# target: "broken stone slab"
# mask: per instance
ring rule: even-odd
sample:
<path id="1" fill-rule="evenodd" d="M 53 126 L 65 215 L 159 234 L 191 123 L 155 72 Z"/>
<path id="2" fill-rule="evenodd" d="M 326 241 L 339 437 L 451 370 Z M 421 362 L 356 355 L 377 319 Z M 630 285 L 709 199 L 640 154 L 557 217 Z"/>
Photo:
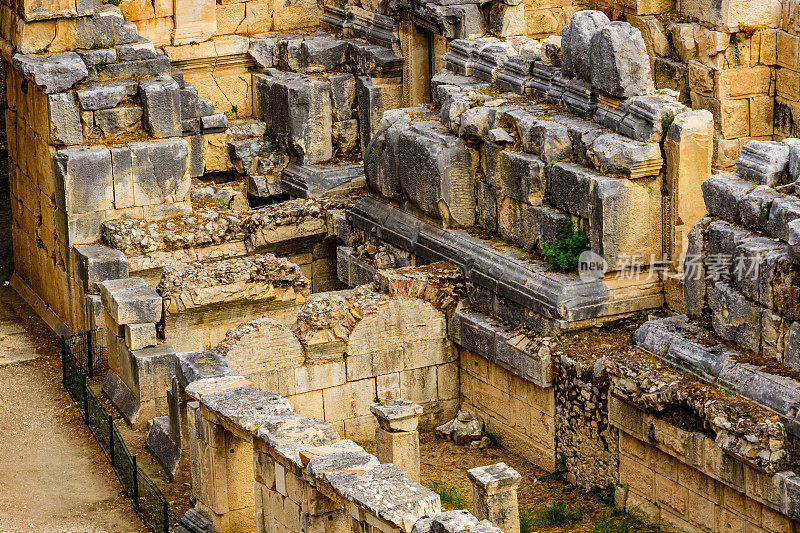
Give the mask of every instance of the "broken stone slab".
<path id="1" fill-rule="evenodd" d="M 773 298 L 773 287 L 776 263 L 790 264 L 785 244 L 776 239 L 758 236 L 744 238 L 737 247 L 733 257 L 733 283 L 747 298 L 769 308 L 775 308 Z"/>
<path id="2" fill-rule="evenodd" d="M 371 404 L 370 409 L 371 413 L 375 416 L 378 421 L 380 427 L 384 430 L 390 432 L 395 432 L 399 431 L 403 432 L 416 431 L 419 421 L 419 417 L 423 411 L 422 406 L 405 399 L 390 399 L 379 403 Z"/>
<path id="3" fill-rule="evenodd" d="M 722 282 L 716 282 L 710 297 L 710 306 L 712 310 L 712 322 L 714 329 L 721 337 L 734 342 L 746 349 L 758 352 L 761 346 L 762 308 L 757 304 L 751 302 L 738 290 L 732 285 Z"/>
<path id="4" fill-rule="evenodd" d="M 548 92 L 545 99 L 552 105 L 561 107 L 563 104 L 562 99 L 565 92 L 567 84 L 571 78 L 566 77 L 562 72 L 557 70 L 551 79 L 548 88 Z"/>
<path id="5" fill-rule="evenodd" d="M 349 41 L 349 52 L 351 60 L 354 64 L 359 75 L 377 77 L 395 77 L 401 75 L 404 58 L 386 47 L 370 44 L 359 40 Z"/>
<path id="6" fill-rule="evenodd" d="M 164 55 L 159 55 L 155 58 L 142 60 L 127 61 L 105 65 L 98 73 L 99 78 L 105 80 L 136 78 L 151 76 L 158 76 L 170 71 L 170 61 L 168 57 Z M 180 85 L 180 81 L 175 80 Z"/>
<path id="7" fill-rule="evenodd" d="M 296 163 L 290 163 L 282 173 L 281 177 L 282 191 L 296 198 L 306 198 L 320 196 L 340 190 L 349 184 L 353 189 L 365 185 L 364 166 L 360 164 L 352 165 L 327 165 L 323 164 L 311 165 L 300 165 Z"/>
<path id="8" fill-rule="evenodd" d="M 767 225 L 767 232 L 785 242 L 789 241 L 789 224 L 800 217 L 800 198 L 788 195 L 775 199 L 772 203 L 769 213 Z"/>
<path id="9" fill-rule="evenodd" d="M 35 84 L 41 87 L 46 94 L 61 92 L 86 79 L 89 74 L 86 65 L 78 54 L 74 52 L 66 52 L 64 53 L 52 54 L 48 56 L 15 54 L 12 61 L 15 68 L 32 79 Z"/>
<path id="10" fill-rule="evenodd" d="M 99 129 L 106 140 L 124 138 L 141 129 L 142 125 L 143 112 L 143 108 L 138 106 L 126 106 L 109 109 L 93 111 L 94 127 Z"/>
<path id="11" fill-rule="evenodd" d="M 250 386 L 239 386 L 206 393 L 201 397 L 202 405 L 208 409 L 226 425 L 226 429 L 234 431 L 238 428 L 254 435 L 262 424 L 277 414 L 291 412 L 292 408 L 286 399 L 274 392 Z"/>
<path id="12" fill-rule="evenodd" d="M 82 108 L 86 110 L 91 110 L 110 109 L 115 107 L 127 97 L 135 96 L 138 90 L 138 83 L 130 81 L 115 82 L 100 82 L 91 84 L 76 92 L 79 101 Z"/>
<path id="13" fill-rule="evenodd" d="M 523 477 L 516 470 L 502 462 L 494 464 L 470 469 L 467 472 L 468 478 L 476 485 L 486 492 L 490 493 L 506 487 L 516 487 Z"/>
<path id="14" fill-rule="evenodd" d="M 303 40 L 300 47 L 301 61 L 307 72 L 319 72 L 333 69 L 345 61 L 348 47 L 348 42 L 326 34 L 321 34 Z"/>
<path id="15" fill-rule="evenodd" d="M 582 10 L 573 14 L 569 24 L 562 32 L 562 44 L 561 53 L 563 74 L 568 77 L 579 77 L 585 81 L 592 82 L 591 53 L 592 46 L 591 41 L 596 32 L 611 22 L 602 11 L 588 10 Z"/>
<path id="16" fill-rule="evenodd" d="M 283 193 L 282 181 L 281 176 L 269 175 L 257 175 L 248 175 L 246 191 L 248 195 L 265 198 L 277 195 Z"/>
<path id="17" fill-rule="evenodd" d="M 443 59 L 448 70 L 464 76 L 472 76 L 475 62 L 479 59 L 480 51 L 489 44 L 498 42 L 497 38 L 492 37 L 490 38 L 462 39 L 458 39 L 451 41 L 448 47 L 448 51 L 444 54 Z"/>
<path id="18" fill-rule="evenodd" d="M 458 445 L 465 445 L 482 438 L 484 424 L 482 419 L 465 410 L 459 410 L 457 416 L 448 422 L 436 428 L 436 433 L 441 436 L 452 440 Z"/>
<path id="19" fill-rule="evenodd" d="M 227 116 L 220 112 L 200 117 L 202 130 L 204 134 L 224 132 L 228 127 L 228 121 Z"/>
<path id="20" fill-rule="evenodd" d="M 712 176 L 704 181 L 701 186 L 704 201 L 707 209 L 710 214 L 722 217 L 732 222 L 740 222 L 738 206 L 740 200 L 747 194 L 755 188 L 755 183 L 741 178 L 734 173 L 723 173 Z"/>
<path id="21" fill-rule="evenodd" d="M 156 346 L 157 342 L 155 324 L 151 323 L 146 323 L 142 324 L 125 324 L 124 329 L 125 345 L 132 351 L 136 351 Z"/>
<path id="22" fill-rule="evenodd" d="M 104 308 L 117 325 L 144 323 L 156 323 L 161 319 L 162 311 L 162 298 L 141 277 L 133 277 L 102 281 L 98 283 Z"/>
<path id="23" fill-rule="evenodd" d="M 613 97 L 604 93 L 599 93 L 597 108 L 593 120 L 612 131 L 620 131 L 621 125 L 627 116 L 630 104 L 628 99 L 621 99 Z M 633 127 L 629 129 L 632 131 L 637 124 L 629 119 L 629 122 Z"/>
<path id="24" fill-rule="evenodd" d="M 535 61 L 531 73 L 531 78 L 530 83 L 532 95 L 540 99 L 546 99 L 549 92 L 552 78 L 559 72 L 558 68 L 554 66 L 550 66 L 541 61 Z"/>
<path id="25" fill-rule="evenodd" d="M 597 171 L 608 176 L 631 179 L 659 175 L 664 164 L 659 143 L 646 143 L 633 141 L 620 135 L 610 133 L 600 135 L 596 137 L 586 151 L 586 157 Z"/>
<path id="26" fill-rule="evenodd" d="M 230 369 L 224 357 L 216 351 L 204 350 L 187 352 L 177 354 L 177 362 L 176 375 L 182 387 L 186 388 L 189 384 L 203 379 L 220 377 L 225 376 L 233 376 L 234 372 Z"/>
<path id="27" fill-rule="evenodd" d="M 647 94 L 653 90 L 653 84 L 650 68 L 650 59 L 640 31 L 626 22 L 617 21 L 604 25 L 591 37 L 590 54 L 591 83 L 598 89 L 619 98 L 625 98 Z M 575 28 L 571 29 L 574 37 Z M 582 72 L 576 71 L 579 76 Z"/>
<path id="28" fill-rule="evenodd" d="M 782 182 L 787 170 L 789 159 L 790 146 L 780 142 L 770 141 L 750 141 L 744 145 L 736 161 L 736 168 L 739 174 L 751 181 L 764 185 L 773 186 Z"/>
<path id="29" fill-rule="evenodd" d="M 501 529 L 493 526 L 488 520 L 479 520 L 467 510 L 455 510 L 432 515 L 421 519 L 416 522 L 412 533 L 501 533 Z"/>
<path id="30" fill-rule="evenodd" d="M 191 181 L 187 173 L 189 145 L 186 139 L 178 137 L 151 141 L 133 142 L 123 146 L 114 147 L 111 151 L 115 183 L 126 182 L 131 184 L 134 204 L 138 206 L 161 204 L 170 201 L 183 201 L 190 189 Z"/>
<path id="31" fill-rule="evenodd" d="M 336 430 L 329 424 L 313 417 L 304 417 L 292 412 L 274 415 L 266 419 L 258 429 L 256 437 L 274 448 L 290 444 L 298 444 L 310 446 L 326 446 L 337 442 L 340 438 Z"/>
<path id="32" fill-rule="evenodd" d="M 98 283 L 113 279 L 127 278 L 129 270 L 127 258 L 121 251 L 98 245 L 75 245 L 73 249 L 75 260 L 75 270 L 83 286 L 83 290 L 87 293 L 95 293 L 99 291 Z"/>
<path id="33" fill-rule="evenodd" d="M 140 88 L 144 112 L 143 121 L 154 138 L 178 137 L 182 134 L 180 86 L 170 75 L 162 74 L 153 79 L 146 79 L 141 81 Z"/>
<path id="34" fill-rule="evenodd" d="M 170 480 L 174 479 L 180 461 L 181 451 L 181 447 L 170 438 L 169 416 L 161 416 L 152 419 L 149 423 L 149 427 L 145 441 L 146 447 L 150 450 L 167 473 Z"/>
<path id="35" fill-rule="evenodd" d="M 759 185 L 751 191 L 740 198 L 738 206 L 739 214 L 740 219 L 745 227 L 757 231 L 766 232 L 771 205 L 775 200 L 784 196 L 773 188 L 765 185 Z"/>

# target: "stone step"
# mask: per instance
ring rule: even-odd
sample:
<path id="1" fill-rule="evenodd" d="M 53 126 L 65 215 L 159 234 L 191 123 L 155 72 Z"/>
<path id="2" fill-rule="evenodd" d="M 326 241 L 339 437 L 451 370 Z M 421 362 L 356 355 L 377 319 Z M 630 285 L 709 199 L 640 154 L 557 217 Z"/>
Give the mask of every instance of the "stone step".
<path id="1" fill-rule="evenodd" d="M 652 319 L 640 326 L 634 334 L 635 344 L 659 357 L 672 366 L 690 372 L 703 381 L 717 384 L 768 409 L 780 415 L 788 431 L 795 436 L 800 436 L 800 382 L 794 379 L 770 373 L 755 365 L 737 362 L 740 352 L 716 341 L 715 335 L 684 315 L 658 319 Z"/>
<path id="2" fill-rule="evenodd" d="M 284 192 L 295 198 L 307 198 L 339 193 L 364 187 L 366 183 L 363 164 L 334 164 L 300 165 L 296 163 L 290 163 L 282 173 L 282 188 Z"/>
<path id="3" fill-rule="evenodd" d="M 544 333 L 581 328 L 600 323 L 631 313 L 660 306 L 664 303 L 659 278 L 633 279 L 609 275 L 603 280 L 583 280 L 575 273 L 550 272 L 544 262 L 519 258 L 528 256 L 526 251 L 501 242 L 478 239 L 461 230 L 445 229 L 427 223 L 413 215 L 368 196 L 359 201 L 347 213 L 347 222 L 356 228 L 376 237 L 381 241 L 412 254 L 420 263 L 448 261 L 458 266 L 471 282 L 470 299 L 477 308 L 513 324 L 524 324 L 533 331 Z"/>

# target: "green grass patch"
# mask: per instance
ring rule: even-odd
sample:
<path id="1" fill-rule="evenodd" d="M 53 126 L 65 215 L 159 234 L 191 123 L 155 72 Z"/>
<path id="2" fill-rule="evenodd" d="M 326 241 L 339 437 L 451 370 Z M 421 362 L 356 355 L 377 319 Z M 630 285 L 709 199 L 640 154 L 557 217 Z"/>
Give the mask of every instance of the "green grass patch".
<path id="1" fill-rule="evenodd" d="M 629 512 L 617 511 L 616 510 L 609 513 L 605 513 L 594 519 L 591 525 L 590 533 L 658 533 L 660 528 L 643 522 L 639 517 Z"/>
<path id="2" fill-rule="evenodd" d="M 520 510 L 520 529 L 521 533 L 528 533 L 537 529 L 568 525 L 580 521 L 583 513 L 562 501 L 551 502 L 540 508 L 528 508 Z"/>
<path id="3" fill-rule="evenodd" d="M 439 495 L 443 506 L 447 509 L 462 509 L 466 507 L 466 498 L 463 490 L 456 486 L 452 485 L 445 481 L 437 480 L 426 480 L 422 483 L 431 490 Z"/>

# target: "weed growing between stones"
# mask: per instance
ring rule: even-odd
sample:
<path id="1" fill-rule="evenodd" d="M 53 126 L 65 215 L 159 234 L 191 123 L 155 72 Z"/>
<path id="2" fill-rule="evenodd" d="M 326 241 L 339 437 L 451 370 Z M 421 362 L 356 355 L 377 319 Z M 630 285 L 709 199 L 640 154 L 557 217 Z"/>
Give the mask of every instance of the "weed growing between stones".
<path id="1" fill-rule="evenodd" d="M 462 489 L 450 484 L 446 481 L 434 480 L 426 480 L 422 483 L 431 490 L 439 495 L 443 506 L 446 510 L 462 509 L 466 507 L 465 500 L 465 495 Z"/>
<path id="2" fill-rule="evenodd" d="M 542 252 L 550 267 L 557 270 L 561 270 L 565 271 L 577 269 L 580 255 L 588 249 L 588 237 L 579 232 L 571 220 L 567 220 L 562 224 L 556 237 L 550 242 L 542 242 L 541 245 Z"/>

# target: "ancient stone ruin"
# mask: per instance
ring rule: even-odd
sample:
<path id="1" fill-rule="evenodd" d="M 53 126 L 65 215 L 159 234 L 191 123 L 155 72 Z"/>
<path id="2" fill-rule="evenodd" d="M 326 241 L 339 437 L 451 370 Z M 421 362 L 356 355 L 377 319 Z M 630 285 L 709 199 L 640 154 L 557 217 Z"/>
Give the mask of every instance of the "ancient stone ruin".
<path id="1" fill-rule="evenodd" d="M 583 487 L 611 486 L 617 508 L 635 510 L 665 531 L 800 531 L 800 26 L 798 0 L 402 0 L 398 2 L 334 0 L 68 0 L 0 3 L 0 44 L 15 274 L 11 284 L 59 335 L 96 329 L 103 338 L 102 390 L 128 424 L 147 433 L 147 445 L 170 477 L 189 464 L 194 506 L 185 519 L 204 532 L 520 532 L 517 490 L 523 476 L 504 462 L 463 471 L 473 485 L 473 509 L 444 511 L 439 495 L 421 483 L 419 432 L 434 431 L 462 446 L 499 434 L 506 449 Z M 624 348 L 568 350 L 569 339 L 591 330 L 610 335 L 624 319 L 636 324 Z M 376 456 L 357 443 L 375 442 Z"/>

